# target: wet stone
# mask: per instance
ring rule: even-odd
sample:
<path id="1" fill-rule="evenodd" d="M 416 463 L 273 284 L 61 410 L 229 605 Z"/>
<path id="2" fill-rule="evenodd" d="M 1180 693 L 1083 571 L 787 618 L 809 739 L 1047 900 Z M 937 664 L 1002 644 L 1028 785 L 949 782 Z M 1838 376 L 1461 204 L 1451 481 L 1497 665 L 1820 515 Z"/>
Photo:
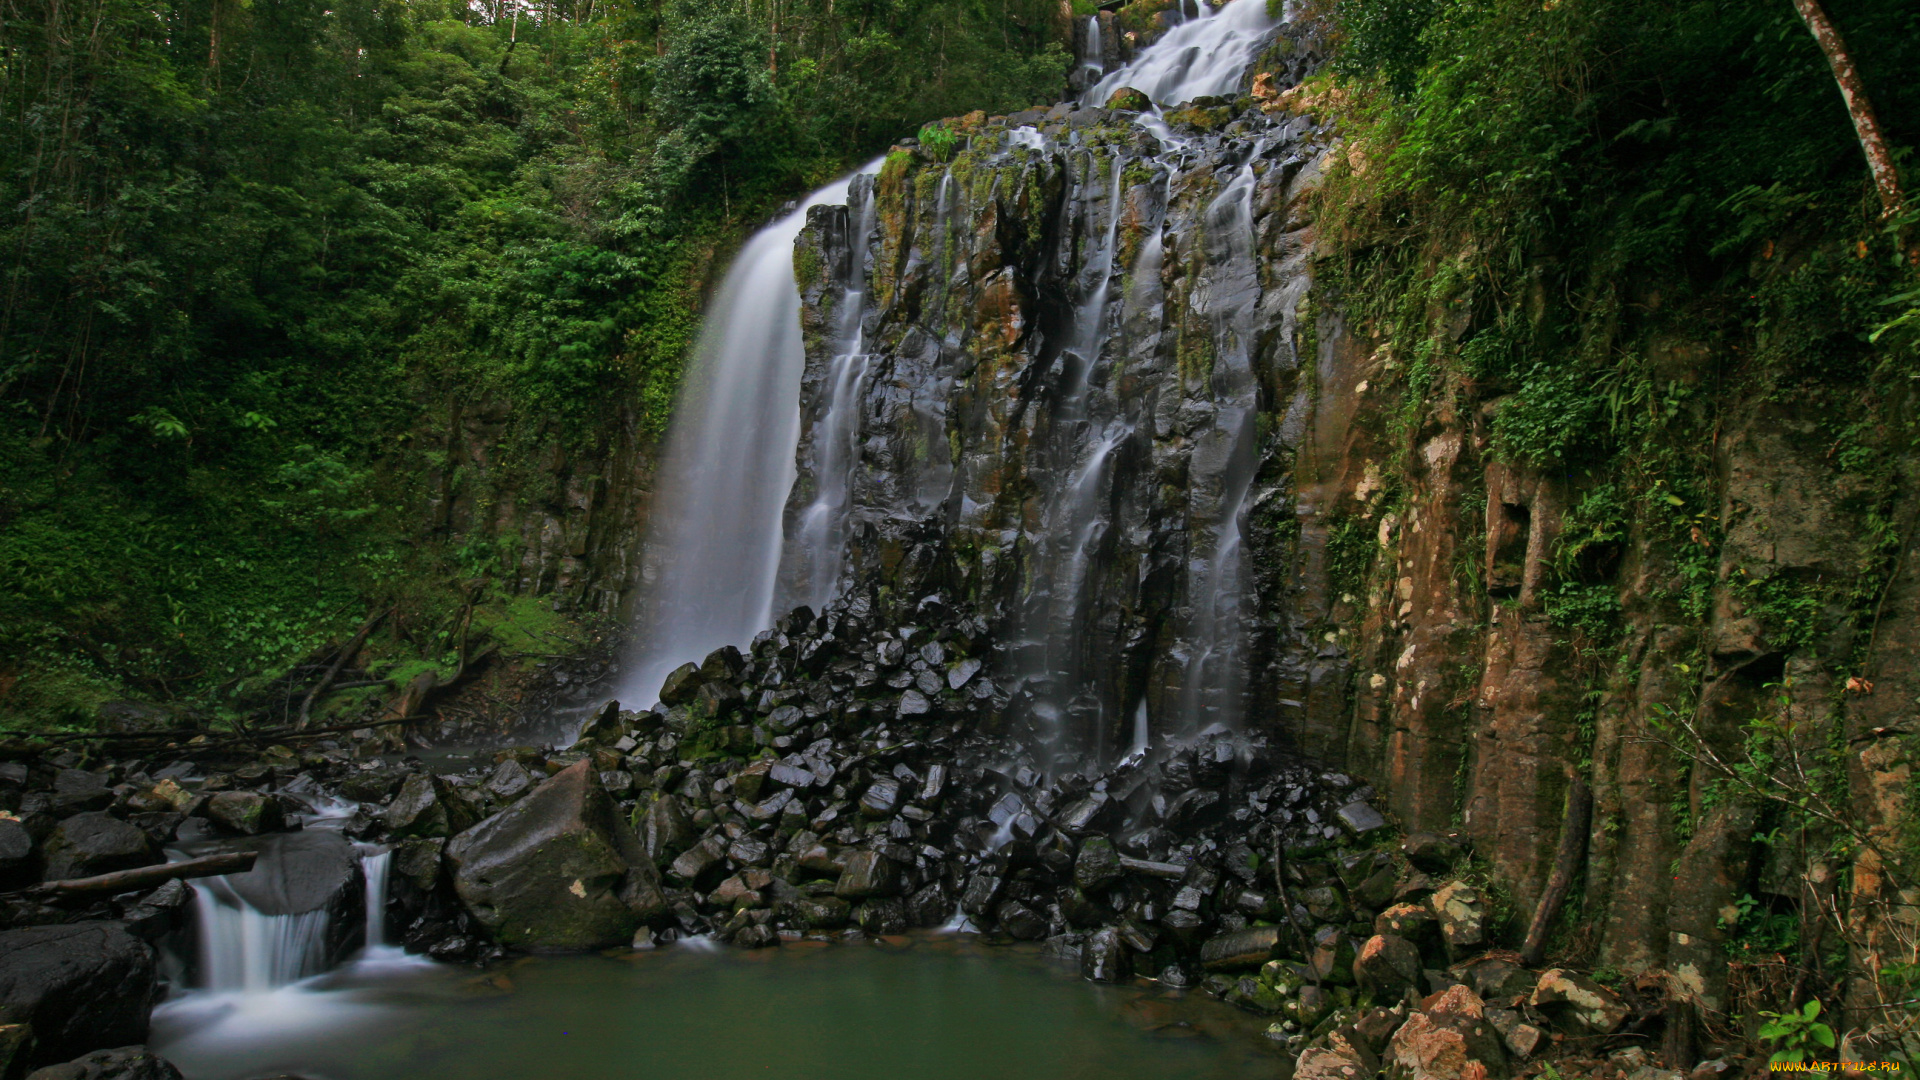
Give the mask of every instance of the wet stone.
<path id="1" fill-rule="evenodd" d="M 1336 816 L 1342 825 L 1355 836 L 1362 836 L 1385 827 L 1387 823 L 1384 817 L 1370 805 L 1364 801 L 1354 801 L 1343 806 L 1336 812 Z"/>
<path id="2" fill-rule="evenodd" d="M 897 707 L 897 715 L 901 717 L 927 715 L 931 710 L 931 704 L 927 696 L 918 690 L 909 689 L 903 693 Z"/>
<path id="3" fill-rule="evenodd" d="M 866 817 L 875 818 L 883 818 L 891 816 L 894 812 L 899 799 L 900 782 L 889 778 L 881 778 L 873 781 L 862 796 L 859 803 L 860 812 Z"/>

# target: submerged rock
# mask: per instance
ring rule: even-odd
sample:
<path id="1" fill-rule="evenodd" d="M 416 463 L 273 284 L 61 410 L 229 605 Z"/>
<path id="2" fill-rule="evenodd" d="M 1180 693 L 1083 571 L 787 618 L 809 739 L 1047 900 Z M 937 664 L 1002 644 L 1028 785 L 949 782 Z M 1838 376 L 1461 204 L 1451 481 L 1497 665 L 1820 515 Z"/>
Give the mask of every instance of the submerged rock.
<path id="1" fill-rule="evenodd" d="M 125 1046 L 115 1049 L 99 1050 L 67 1062 L 38 1069 L 26 1076 L 25 1080 L 182 1080 L 182 1075 L 170 1062 L 141 1046 Z"/>
<path id="2" fill-rule="evenodd" d="M 471 915 L 507 946 L 539 950 L 582 950 L 628 944 L 641 923 L 664 916 L 668 906 L 653 866 L 587 760 L 582 760 L 557 773 L 516 804 L 455 837 L 446 849 L 457 893 Z"/>

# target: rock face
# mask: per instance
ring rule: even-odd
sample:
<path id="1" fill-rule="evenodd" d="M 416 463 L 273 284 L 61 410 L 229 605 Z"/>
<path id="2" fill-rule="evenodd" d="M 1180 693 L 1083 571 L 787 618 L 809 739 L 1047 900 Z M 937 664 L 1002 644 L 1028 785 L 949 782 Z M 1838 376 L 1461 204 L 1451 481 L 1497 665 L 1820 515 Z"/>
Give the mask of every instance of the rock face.
<path id="1" fill-rule="evenodd" d="M 155 952 L 115 922 L 88 922 L 0 931 L 0 1024 L 30 1024 L 35 1043 L 27 1062 L 29 1066 L 64 1061 L 101 1046 L 122 1046 L 146 1041 L 149 1013 L 158 993 Z"/>
<path id="2" fill-rule="evenodd" d="M 656 871 L 587 760 L 560 771 L 514 805 L 453 838 L 446 849 L 458 895 L 474 918 L 490 929 L 504 945 L 535 950 L 583 950 L 628 943 L 641 923 L 665 912 Z"/>

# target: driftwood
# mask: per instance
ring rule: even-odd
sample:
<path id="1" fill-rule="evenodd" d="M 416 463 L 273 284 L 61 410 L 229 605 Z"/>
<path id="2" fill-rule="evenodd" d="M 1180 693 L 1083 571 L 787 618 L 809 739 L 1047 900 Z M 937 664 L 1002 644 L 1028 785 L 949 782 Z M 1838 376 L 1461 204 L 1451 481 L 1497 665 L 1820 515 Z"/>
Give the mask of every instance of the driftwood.
<path id="1" fill-rule="evenodd" d="M 247 851 L 212 855 L 177 862 L 153 865 L 88 877 L 47 882 L 20 891 L 35 899 L 58 899 L 63 897 L 104 893 L 115 894 L 149 889 L 174 879 L 187 879 L 250 871 L 258 858 L 258 852 Z"/>
<path id="2" fill-rule="evenodd" d="M 1547 937 L 1555 917 L 1571 889 L 1573 877 L 1587 844 L 1592 807 L 1591 791 L 1584 779 L 1575 778 L 1568 793 L 1565 815 L 1555 860 L 1547 885 L 1537 905 L 1521 951 L 1523 967 L 1537 967 L 1541 962 Z"/>
<path id="3" fill-rule="evenodd" d="M 321 679 L 304 699 L 295 726 L 304 729 L 308 723 L 312 707 L 316 701 L 323 696 L 345 665 L 359 650 L 368 636 L 386 614 L 385 610 L 377 611 L 366 620 L 324 673 Z"/>
<path id="4" fill-rule="evenodd" d="M 1285 882 L 1285 868 L 1283 850 L 1279 840 L 1275 839 L 1273 846 L 1273 870 L 1278 899 L 1284 911 L 1283 920 L 1300 950 L 1299 955 L 1304 961 L 1312 957 L 1312 943 L 1295 919 L 1291 897 Z M 1317 975 L 1314 983 L 1319 984 Z"/>

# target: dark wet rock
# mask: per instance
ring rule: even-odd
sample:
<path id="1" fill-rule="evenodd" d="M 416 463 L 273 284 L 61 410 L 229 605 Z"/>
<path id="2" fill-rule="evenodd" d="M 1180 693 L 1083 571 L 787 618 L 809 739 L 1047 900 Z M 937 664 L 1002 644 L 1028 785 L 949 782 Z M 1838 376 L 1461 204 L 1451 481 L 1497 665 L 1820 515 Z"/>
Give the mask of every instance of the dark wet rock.
<path id="1" fill-rule="evenodd" d="M 1466 853 L 1463 844 L 1455 837 L 1426 832 L 1418 832 L 1409 835 L 1402 840 L 1400 849 L 1414 868 L 1432 874 L 1444 874 L 1450 871 L 1454 864 Z"/>
<path id="2" fill-rule="evenodd" d="M 1049 928 L 1045 917 L 1017 900 L 1008 900 L 1001 903 L 995 911 L 995 916 L 999 926 L 1010 936 L 1019 940 L 1038 940 L 1045 937 Z"/>
<path id="3" fill-rule="evenodd" d="M 681 853 L 669 866 L 669 873 L 674 879 L 698 889 L 709 889 L 724 873 L 726 866 L 726 845 L 721 837 L 708 837 Z"/>
<path id="4" fill-rule="evenodd" d="M 909 689 L 902 694 L 897 705 L 896 715 L 901 718 L 926 715 L 931 711 L 931 704 L 927 696 L 918 690 L 914 689 Z"/>
<path id="5" fill-rule="evenodd" d="M 818 930 L 833 930 L 845 927 L 851 920 L 852 906 L 847 900 L 834 896 L 804 898 L 796 903 L 797 916 L 804 926 Z"/>
<path id="6" fill-rule="evenodd" d="M 935 926 L 943 924 L 952 911 L 953 903 L 944 888 L 938 882 L 924 886 L 914 893 L 907 901 L 907 917 L 912 926 Z"/>
<path id="7" fill-rule="evenodd" d="M 101 810 L 73 815 L 53 828 L 44 845 L 44 879 L 49 881 L 84 877 L 161 862 L 145 832 Z"/>
<path id="8" fill-rule="evenodd" d="M 681 801 L 674 795 L 664 795 L 652 802 L 640 817 L 638 829 L 638 840 L 647 859 L 657 866 L 673 859 L 694 843 L 698 835 Z"/>
<path id="9" fill-rule="evenodd" d="M 1084 841 L 1074 863 L 1074 882 L 1081 890 L 1090 894 L 1096 894 L 1122 878 L 1121 857 L 1109 839 L 1103 836 L 1094 836 Z"/>
<path id="10" fill-rule="evenodd" d="M 103 777 L 93 772 L 70 768 L 60 770 L 55 774 L 52 793 L 52 811 L 57 816 L 65 816 L 81 812 L 103 810 L 114 803 L 114 795 Z"/>
<path id="11" fill-rule="evenodd" d="M 448 837 L 464 832 L 473 826 L 475 815 L 472 806 L 443 779 L 432 774 L 415 774 L 405 781 L 384 814 L 385 823 L 390 835 L 396 839 L 428 837 Z"/>
<path id="12" fill-rule="evenodd" d="M 1272 926 L 1250 928 L 1219 935 L 1207 940 L 1202 946 L 1200 955 L 1203 966 L 1210 971 L 1220 971 L 1259 966 L 1274 958 L 1281 942 L 1281 928 Z"/>
<path id="13" fill-rule="evenodd" d="M 1131 958 L 1116 929 L 1108 928 L 1097 931 L 1088 937 L 1082 946 L 1081 959 L 1081 973 L 1084 978 L 1097 982 L 1121 982 L 1132 976 Z"/>
<path id="14" fill-rule="evenodd" d="M 660 702 L 670 707 L 689 704 L 693 701 L 702 681 L 699 668 L 691 663 L 686 663 L 675 669 L 667 675 L 659 692 Z"/>
<path id="15" fill-rule="evenodd" d="M 1365 942 L 1357 951 L 1351 970 L 1356 983 L 1361 989 L 1373 992 L 1379 1001 L 1392 1001 L 1410 991 L 1417 991 L 1423 966 L 1419 949 L 1409 941 L 1395 936 L 1376 934 Z"/>
<path id="16" fill-rule="evenodd" d="M 488 794 L 503 802 L 510 802 L 522 796 L 533 787 L 536 778 L 520 763 L 511 759 L 498 764 L 485 782 L 484 787 Z"/>
<path id="17" fill-rule="evenodd" d="M 206 802 L 201 813 L 227 835 L 254 836 L 280 829 L 284 824 L 284 815 L 281 805 L 272 797 L 249 791 L 224 791 L 211 796 Z"/>
<path id="18" fill-rule="evenodd" d="M 886 818 L 893 814 L 899 799 L 900 784 L 895 780 L 884 777 L 873 781 L 862 796 L 859 803 L 860 812 L 865 816 L 872 818 Z"/>
<path id="19" fill-rule="evenodd" d="M 29 1067 L 64 1061 L 103 1045 L 114 1046 L 143 1043 L 147 1038 L 149 1012 L 158 995 L 155 951 L 116 922 L 85 922 L 0 931 L 0 1024 L 29 1024 L 35 1042 L 24 1063 Z"/>
<path id="20" fill-rule="evenodd" d="M 255 909 L 269 915 L 285 915 L 327 909 L 343 914 L 362 910 L 360 861 L 353 845 L 337 832 L 319 829 L 266 836 L 232 844 L 235 848 L 260 852 L 251 871 L 226 877 L 226 886 Z"/>
<path id="21" fill-rule="evenodd" d="M 664 916 L 668 906 L 653 865 L 614 802 L 601 787 L 589 761 L 582 761 L 558 772 L 515 805 L 453 838 L 446 850 L 456 889 L 467 910 L 505 946 L 534 949 L 588 949 L 629 943 L 640 924 Z"/>
<path id="22" fill-rule="evenodd" d="M 1122 855 L 1118 860 L 1120 869 L 1126 873 L 1169 881 L 1177 881 L 1186 877 L 1187 867 L 1180 864 L 1133 858 Z"/>
<path id="23" fill-rule="evenodd" d="M 854 912 L 854 920 L 863 932 L 873 937 L 904 933 L 909 927 L 904 903 L 896 898 L 873 898 L 859 905 Z"/>
<path id="24" fill-rule="evenodd" d="M 425 838 L 401 842 L 394 847 L 390 864 L 390 873 L 400 880 L 404 880 L 421 893 L 431 893 L 441 880 L 444 851 L 447 841 L 440 838 Z"/>
<path id="25" fill-rule="evenodd" d="M 961 896 L 960 907 L 967 914 L 981 916 L 991 911 L 1004 883 L 1003 877 L 989 869 L 982 869 L 971 877 Z"/>
<path id="26" fill-rule="evenodd" d="M 740 866 L 764 866 L 771 858 L 771 848 L 766 842 L 749 834 L 732 842 L 727 849 L 727 858 L 734 864 Z"/>
<path id="27" fill-rule="evenodd" d="M 856 851 L 846 857 L 843 870 L 835 886 L 835 895 L 851 900 L 875 896 L 894 896 L 901 888 L 900 866 L 885 855 L 875 851 Z"/>
<path id="28" fill-rule="evenodd" d="M 1308 971 L 1316 982 L 1346 985 L 1353 983 L 1356 952 L 1353 940 L 1337 926 L 1322 926 L 1315 933 L 1307 962 Z"/>
<path id="29" fill-rule="evenodd" d="M 1502 958 L 1487 956 L 1476 959 L 1456 970 L 1481 999 L 1490 1003 L 1510 1004 L 1516 999 L 1525 1000 L 1537 987 L 1538 975 Z"/>
<path id="30" fill-rule="evenodd" d="M 16 888 L 28 882 L 33 876 L 33 837 L 25 825 L 16 818 L 0 818 L 0 889 Z"/>
<path id="31" fill-rule="evenodd" d="M 27 1075 L 26 1080 L 182 1080 L 182 1075 L 170 1062 L 141 1046 L 126 1046 L 115 1049 L 98 1050 L 68 1062 L 40 1068 Z"/>

